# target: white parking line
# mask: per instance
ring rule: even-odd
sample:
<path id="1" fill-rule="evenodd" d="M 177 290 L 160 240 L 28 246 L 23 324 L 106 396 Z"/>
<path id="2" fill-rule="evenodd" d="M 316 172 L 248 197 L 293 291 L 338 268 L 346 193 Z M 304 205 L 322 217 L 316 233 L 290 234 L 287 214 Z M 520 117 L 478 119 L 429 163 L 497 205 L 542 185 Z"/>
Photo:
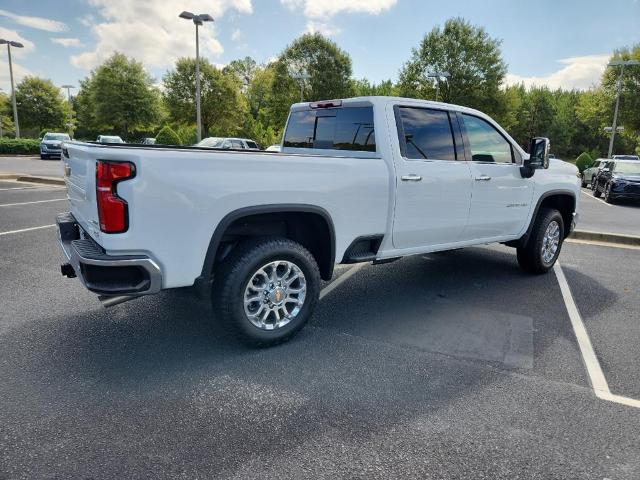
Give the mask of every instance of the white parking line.
<path id="1" fill-rule="evenodd" d="M 592 199 L 597 201 L 609 207 L 611 207 L 614 205 L 605 202 L 605 201 L 599 198 L 594 197 L 593 195 L 588 193 L 581 189 L 581 192 L 588 197 L 592 198 Z"/>
<path id="2" fill-rule="evenodd" d="M 55 227 L 57 225 L 53 224 L 50 224 L 52 225 L 47 225 L 35 227 L 33 227 L 17 230 L 2 232 L 0 232 L 0 236 L 1 236 L 18 233 L 30 231 L 42 229 Z"/>
<path id="3" fill-rule="evenodd" d="M 16 206 L 32 204 L 45 203 L 60 201 L 64 201 L 68 199 L 65 198 L 61 198 L 63 199 L 55 199 L 45 200 L 35 201 L 16 203 L 5 204 L 1 204 L 0 207 L 5 207 Z"/>
<path id="4" fill-rule="evenodd" d="M 325 287 L 320 293 L 319 299 L 321 299 L 330 293 L 341 284 L 356 273 L 362 268 L 369 263 L 361 263 L 357 264 L 339 277 L 334 281 Z"/>
<path id="5" fill-rule="evenodd" d="M 570 290 L 567 280 L 561 267 L 560 262 L 556 262 L 554 268 L 554 272 L 558 281 L 564 301 L 582 356 L 592 387 L 596 396 L 601 399 L 637 408 L 640 408 L 640 400 L 613 394 L 610 390 L 608 384 L 598 360 L 585 327 Z"/>
<path id="6" fill-rule="evenodd" d="M 4 188 L 0 188 L 0 191 L 21 190 L 37 190 L 41 191 L 48 190 L 62 190 L 66 187 L 47 187 L 33 186 L 29 186 L 27 187 L 16 187 Z"/>

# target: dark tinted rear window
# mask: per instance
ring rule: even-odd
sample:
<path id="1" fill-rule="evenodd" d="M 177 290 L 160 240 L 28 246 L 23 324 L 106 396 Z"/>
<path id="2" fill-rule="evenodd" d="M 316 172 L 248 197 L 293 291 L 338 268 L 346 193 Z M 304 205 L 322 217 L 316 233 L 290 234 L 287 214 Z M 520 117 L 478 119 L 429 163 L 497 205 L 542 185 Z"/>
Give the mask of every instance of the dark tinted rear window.
<path id="1" fill-rule="evenodd" d="M 420 108 L 400 107 L 400 116 L 405 137 L 406 152 L 405 156 L 410 159 L 425 159 L 456 160 L 456 152 L 448 112 L 439 110 Z"/>
<path id="2" fill-rule="evenodd" d="M 345 108 L 309 110 L 292 112 L 286 131 L 283 146 L 288 147 L 347 150 L 376 152 L 372 107 Z"/>

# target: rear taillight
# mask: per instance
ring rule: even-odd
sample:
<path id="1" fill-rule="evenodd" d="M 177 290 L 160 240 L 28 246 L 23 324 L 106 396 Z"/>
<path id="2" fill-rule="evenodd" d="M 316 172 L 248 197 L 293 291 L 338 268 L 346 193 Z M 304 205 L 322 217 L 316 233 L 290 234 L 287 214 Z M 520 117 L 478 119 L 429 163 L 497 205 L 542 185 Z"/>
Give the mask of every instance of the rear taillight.
<path id="1" fill-rule="evenodd" d="M 99 221 L 101 231 L 105 233 L 120 233 L 125 232 L 128 228 L 128 206 L 126 201 L 118 197 L 116 187 L 119 182 L 135 177 L 135 166 L 129 162 L 98 161 L 96 165 L 96 193 Z"/>

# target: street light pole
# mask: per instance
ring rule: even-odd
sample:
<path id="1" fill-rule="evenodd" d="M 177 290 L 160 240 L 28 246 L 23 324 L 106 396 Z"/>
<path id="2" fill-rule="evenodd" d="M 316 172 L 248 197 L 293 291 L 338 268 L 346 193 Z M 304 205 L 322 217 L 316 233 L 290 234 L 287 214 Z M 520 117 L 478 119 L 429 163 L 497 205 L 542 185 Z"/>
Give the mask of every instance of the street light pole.
<path id="1" fill-rule="evenodd" d="M 61 85 L 60 89 L 61 88 L 63 88 L 67 90 L 68 103 L 70 103 L 70 89 L 74 88 L 76 88 L 72 85 L 64 84 L 66 85 Z"/>
<path id="2" fill-rule="evenodd" d="M 620 66 L 621 68 L 619 76 L 617 82 L 616 94 L 616 98 L 612 128 L 611 135 L 608 152 L 608 158 L 612 158 L 615 137 L 617 130 L 617 123 L 619 107 L 620 96 L 622 88 L 623 77 L 624 71 L 624 67 L 628 65 L 640 65 L 640 61 L 636 61 L 632 60 L 624 61 L 618 60 L 620 61 L 613 61 L 608 64 L 608 66 Z"/>
<path id="3" fill-rule="evenodd" d="M 14 113 L 15 138 L 20 138 L 20 134 L 18 118 L 16 99 L 12 66 L 11 46 L 18 48 L 23 48 L 23 44 L 18 42 L 6 40 L 7 39 L 0 39 L 0 44 L 6 44 L 7 46 L 11 88 L 12 95 L 13 115 Z"/>
<path id="4" fill-rule="evenodd" d="M 436 95 L 435 100 L 437 103 L 439 96 L 439 91 L 440 79 L 443 78 L 448 78 L 450 77 L 450 73 L 445 71 L 441 72 L 429 72 L 427 75 L 428 78 L 435 78 L 436 80 Z"/>
<path id="5" fill-rule="evenodd" d="M 183 11 L 178 17 L 189 20 L 192 20 L 195 25 L 196 31 L 196 112 L 197 134 L 197 141 L 200 142 L 202 138 L 201 113 L 201 98 L 199 54 L 199 26 L 203 25 L 204 22 L 213 21 L 214 19 L 208 14 L 200 14 L 196 15 L 191 12 Z"/>

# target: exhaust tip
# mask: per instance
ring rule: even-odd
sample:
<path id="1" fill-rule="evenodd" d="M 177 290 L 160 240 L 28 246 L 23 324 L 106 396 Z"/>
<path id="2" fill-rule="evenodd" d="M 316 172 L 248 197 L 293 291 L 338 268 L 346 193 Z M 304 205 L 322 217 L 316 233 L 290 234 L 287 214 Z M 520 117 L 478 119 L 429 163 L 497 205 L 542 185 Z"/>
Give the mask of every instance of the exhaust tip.
<path id="1" fill-rule="evenodd" d="M 62 275 L 68 278 L 76 278 L 76 274 L 71 264 L 67 263 L 65 263 L 60 265 Z"/>
<path id="2" fill-rule="evenodd" d="M 128 295 L 116 296 L 98 295 L 98 299 L 101 303 L 103 307 L 108 308 L 135 299 L 139 297 L 139 295 Z"/>

